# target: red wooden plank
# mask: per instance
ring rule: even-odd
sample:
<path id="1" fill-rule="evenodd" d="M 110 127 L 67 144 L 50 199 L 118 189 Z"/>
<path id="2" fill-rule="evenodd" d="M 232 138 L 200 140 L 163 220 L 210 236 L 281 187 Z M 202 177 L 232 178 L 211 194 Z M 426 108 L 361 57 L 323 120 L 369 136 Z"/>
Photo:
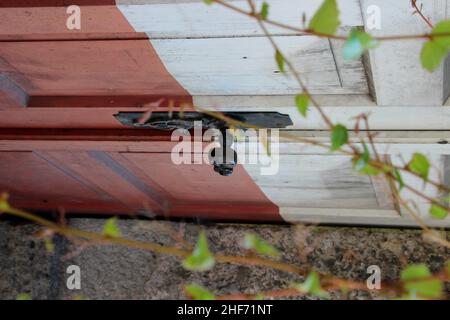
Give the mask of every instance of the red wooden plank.
<path id="1" fill-rule="evenodd" d="M 69 211 L 89 211 L 94 212 L 99 209 L 105 213 L 114 208 L 113 212 L 118 210 L 126 212 L 126 208 L 106 194 L 100 193 L 78 177 L 72 176 L 60 168 L 56 167 L 35 153 L 29 152 L 11 152 L 0 152 L 0 178 L 0 188 L 1 192 L 8 192 L 11 196 L 11 201 L 14 206 L 35 209 L 46 209 L 51 208 L 55 210 L 59 208 L 63 208 Z"/>
<path id="2" fill-rule="evenodd" d="M 81 30 L 71 30 L 67 28 L 66 23 L 69 16 L 66 11 L 66 7 L 41 7 L 15 8 L 4 8 L 0 9 L 0 35 L 7 36 L 11 39 L 18 39 L 32 36 L 36 37 L 49 38 L 55 35 L 66 36 L 81 36 L 85 34 L 110 34 L 135 33 L 134 29 L 116 6 L 97 6 L 93 7 L 85 6 L 81 8 Z"/>
<path id="3" fill-rule="evenodd" d="M 107 5 L 114 5 L 116 0 L 2 0 L 0 3 L 0 8 L 11 7 L 44 7 L 59 6 L 82 5 L 86 6 Z"/>
<path id="4" fill-rule="evenodd" d="M 278 207 L 267 198 L 241 165 L 237 166 L 232 176 L 228 177 L 221 176 L 214 172 L 210 164 L 188 164 L 176 165 L 172 163 L 170 153 L 151 154 L 147 153 L 123 153 L 122 155 L 131 161 L 170 194 L 175 200 L 175 204 L 170 212 L 170 216 L 183 217 L 201 216 L 216 219 L 266 220 L 275 221 L 282 221 L 278 211 Z"/>
<path id="5" fill-rule="evenodd" d="M 0 74 L 0 87 L 7 87 L 13 84 L 13 88 L 8 90 L 0 90 L 0 110 L 5 109 L 12 109 L 22 107 L 26 104 L 26 100 L 28 96 L 22 91 L 18 88 L 14 89 L 15 84 L 11 83 L 8 79 L 2 78 Z M 1 123 L 0 126 L 1 128 Z"/>
<path id="6" fill-rule="evenodd" d="M 171 141 L 171 131 L 164 131 L 148 129 L 126 129 L 122 130 L 94 129 L 84 129 L 80 130 L 74 129 L 6 129 L 0 127 L 0 140 L 61 140 L 70 141 L 72 140 L 85 141 L 151 141 L 156 142 Z"/>
<path id="7" fill-rule="evenodd" d="M 115 33 L 63 33 L 41 34 L 22 34 L 18 35 L 14 34 L 0 34 L 0 42 L 32 42 L 55 41 L 93 41 L 106 40 L 110 41 L 121 40 L 148 40 L 147 34 L 140 32 L 128 32 L 130 33 L 123 32 L 119 33 L 117 32 Z"/>
<path id="8" fill-rule="evenodd" d="M 52 140 L 42 141 L 55 149 L 46 151 L 42 146 L 31 147 L 35 152 L 0 151 L 0 192 L 7 192 L 12 195 L 13 205 L 23 208 L 42 210 L 63 208 L 67 213 L 93 213 L 122 214 L 126 215 L 140 213 L 172 217 L 200 217 L 224 220 L 241 220 L 282 221 L 277 206 L 269 200 L 246 172 L 240 164 L 231 177 L 220 177 L 208 164 L 178 165 L 172 164 L 170 152 L 143 152 L 139 153 L 102 151 L 99 146 L 89 146 L 88 141 L 63 141 L 58 145 Z M 19 142 L 33 143 L 28 140 L 17 141 L 8 146 L 7 150 L 17 150 Z M 84 149 L 69 151 L 73 144 L 85 145 Z M 92 141 L 98 144 L 108 146 L 108 141 Z M 159 144 L 157 140 L 148 144 Z"/>
<path id="9" fill-rule="evenodd" d="M 167 106 L 169 100 L 175 101 L 175 105 L 182 103 L 191 103 L 191 97 L 167 71 L 148 40 L 133 41 L 123 40 L 119 41 L 57 42 L 25 42 L 3 43 L 0 47 L 0 55 L 4 61 L 7 61 L 9 70 L 4 70 L 10 79 L 27 92 L 29 97 L 27 107 L 110 107 L 119 106 L 123 108 L 132 107 L 137 107 L 164 99 Z M 17 70 L 16 74 L 12 69 Z"/>
<path id="10" fill-rule="evenodd" d="M 104 152 L 96 151 L 85 152 L 81 151 L 76 152 L 66 151 L 53 151 L 51 152 L 41 153 L 43 157 L 60 168 L 67 170 L 80 177 L 102 192 L 128 208 L 125 213 L 133 212 L 135 213 L 145 208 L 161 213 L 166 206 L 169 200 L 162 195 L 156 192 L 136 177 L 133 172 L 115 162 L 111 156 Z M 101 160 L 104 158 L 110 158 L 110 163 Z"/>
<path id="11" fill-rule="evenodd" d="M 118 120 L 114 118 L 114 114 L 120 111 L 142 111 L 142 109 L 132 108 L 128 109 L 119 107 L 113 108 L 21 108 L 11 108 L 15 106 L 19 107 L 20 105 L 16 100 L 13 105 L 7 104 L 6 100 L 0 106 L 0 128 L 63 128 L 108 129 L 127 129 Z M 6 93 L 3 94 L 6 98 Z"/>
<path id="12" fill-rule="evenodd" d="M 278 212 L 279 212 L 278 207 L 274 204 L 264 202 L 251 204 L 227 202 L 225 198 L 223 202 L 204 204 L 197 202 L 191 203 L 182 201 L 174 204 L 170 212 L 170 217 L 195 217 L 215 220 L 265 222 L 282 222 L 284 221 Z"/>
<path id="13" fill-rule="evenodd" d="M 191 104 L 192 99 L 189 93 L 169 74 L 149 41 L 144 34 L 135 32 L 127 20 L 116 6 L 88 6 L 82 8 L 82 30 L 67 30 L 66 25 L 67 14 L 64 7 L 10 8 L 0 9 L 0 38 L 13 41 L 7 42 L 3 41 L 0 47 L 0 71 L 12 86 L 0 83 L 0 89 L 12 97 L 17 97 L 9 91 L 14 85 L 23 89 L 25 95 L 16 100 L 16 104 L 23 105 L 25 100 L 27 107 L 50 108 L 76 108 L 139 107 L 163 99 L 162 107 L 168 108 L 172 100 L 174 109 L 182 103 Z"/>

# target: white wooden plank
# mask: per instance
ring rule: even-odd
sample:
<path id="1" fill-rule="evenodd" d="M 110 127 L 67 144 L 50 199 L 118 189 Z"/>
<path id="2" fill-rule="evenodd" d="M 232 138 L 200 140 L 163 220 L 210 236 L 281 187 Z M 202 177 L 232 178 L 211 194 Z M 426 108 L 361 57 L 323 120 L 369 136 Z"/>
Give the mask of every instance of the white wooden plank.
<path id="1" fill-rule="evenodd" d="M 274 109 L 279 108 L 283 108 L 287 106 L 292 106 L 295 96 L 293 95 L 244 95 L 234 96 L 230 95 L 226 96 L 220 95 L 215 95 L 213 96 L 194 96 L 193 99 L 195 105 L 203 107 L 219 108 L 220 107 L 237 107 L 249 109 L 257 107 L 270 108 Z M 340 94 L 321 94 L 319 95 L 314 95 L 314 99 L 322 106 L 345 107 L 356 106 L 354 107 L 369 106 L 376 106 L 375 101 L 366 94 L 338 95 Z"/>
<path id="2" fill-rule="evenodd" d="M 442 144 L 444 145 L 450 143 L 450 131 L 371 131 L 377 144 L 416 144 L 420 145 L 425 144 Z M 329 142 L 330 138 L 330 133 L 327 131 L 315 131 L 311 130 L 309 131 L 297 130 L 281 130 L 279 134 L 287 134 L 291 136 L 307 138 L 313 138 L 318 141 Z M 364 133 L 357 134 L 355 131 L 349 131 L 349 141 L 356 143 L 360 143 L 361 134 L 364 135 Z M 290 140 L 282 136 L 280 139 L 281 142 L 292 142 L 292 139 Z"/>
<path id="3" fill-rule="evenodd" d="M 344 59 L 343 54 L 343 49 L 345 42 L 338 40 L 330 40 L 330 43 L 333 54 L 337 68 L 337 70 L 341 83 L 342 87 L 356 87 L 361 88 L 364 92 L 368 93 L 368 86 L 366 76 L 366 71 L 363 64 L 362 64 L 361 60 L 348 59 Z M 344 28 L 344 31 L 347 35 L 350 31 L 350 28 Z"/>
<path id="4" fill-rule="evenodd" d="M 150 40 L 170 73 L 193 95 L 250 95 L 295 94 L 299 92 L 299 87 L 293 77 L 284 75 L 278 70 L 274 57 L 274 51 L 267 39 L 261 37 L 257 38 L 225 38 L 203 39 Z M 362 94 L 368 92 L 367 85 L 359 81 L 342 88 L 337 72 L 334 58 L 328 40 L 309 36 L 294 36 L 292 37 L 278 37 L 274 38 L 286 56 L 302 73 L 303 78 L 312 93 L 345 93 Z M 350 77 L 361 78 L 363 73 L 362 68 L 354 68 L 348 71 L 361 74 Z"/>
<path id="5" fill-rule="evenodd" d="M 400 155 L 405 155 L 416 152 L 420 152 L 432 155 L 450 155 L 450 146 L 447 144 L 432 144 L 428 143 L 424 144 L 414 143 L 376 143 L 376 148 L 380 154 L 386 154 L 395 156 Z M 330 152 L 325 148 L 303 143 L 291 142 L 293 143 L 280 143 L 279 146 L 280 154 L 293 154 L 316 155 L 320 154 L 325 155 Z M 363 146 L 358 143 L 353 144 L 361 149 Z"/>
<path id="6" fill-rule="evenodd" d="M 249 18 L 216 4 L 208 6 L 201 2 L 194 2 L 171 4 L 141 4 L 148 2 L 142 0 L 140 5 L 125 5 L 119 3 L 119 7 L 136 31 L 147 32 L 158 54 L 172 75 L 193 95 L 294 94 L 299 91 L 298 84 L 292 79 L 288 79 L 278 71 L 275 65 L 273 49 L 255 21 Z M 341 58 L 336 59 L 327 40 L 313 37 L 280 37 L 281 35 L 292 36 L 296 33 L 269 27 L 270 33 L 280 36 L 275 38 L 282 50 L 300 71 L 311 92 L 319 94 L 368 94 L 364 68 L 360 61 L 344 63 Z M 306 12 L 307 16 L 311 16 L 323 1 L 317 0 L 298 1 L 292 0 L 270 0 L 272 19 L 299 25 L 301 13 Z M 342 1 L 342 21 L 349 21 L 349 26 L 362 25 L 359 1 Z M 233 1 L 233 5 L 248 9 L 248 1 Z M 339 73 L 336 67 L 335 62 L 339 62 Z M 260 39 L 249 38 L 256 36 Z"/>
<path id="7" fill-rule="evenodd" d="M 392 192 L 391 185 L 384 175 L 379 175 L 377 176 L 371 176 L 370 179 L 372 183 L 376 196 L 376 198 L 379 208 L 382 209 L 396 210 L 396 203 Z"/>
<path id="8" fill-rule="evenodd" d="M 450 130 L 450 108 L 444 107 L 401 107 L 397 106 L 387 107 L 358 106 L 342 107 L 324 106 L 322 110 L 336 123 L 341 123 L 349 127 L 349 129 L 353 128 L 355 123 L 355 117 L 364 113 L 369 115 L 369 121 L 372 130 Z M 194 102 L 198 107 L 215 111 L 255 111 L 253 112 L 275 111 L 287 114 L 291 117 L 293 124 L 289 129 L 304 130 L 326 130 L 327 126 L 323 121 L 319 113 L 314 107 L 310 107 L 306 119 L 300 115 L 292 99 L 292 105 L 287 105 L 283 107 L 273 107 L 257 104 L 245 107 L 239 106 L 225 105 L 220 103 L 220 99 L 216 99 L 213 104 L 211 100 L 194 97 Z"/>
<path id="9" fill-rule="evenodd" d="M 272 161 L 270 165 L 274 169 L 272 174 L 264 174 L 262 168 L 270 167 L 267 163 L 257 165 L 248 163 L 249 156 L 243 156 L 243 150 L 250 150 L 257 151 L 256 147 L 245 147 L 241 142 L 236 148 L 239 155 L 239 161 L 245 161 L 244 166 L 248 173 L 269 199 L 281 208 L 309 208 L 319 209 L 323 208 L 336 209 L 345 209 L 384 210 L 382 214 L 399 215 L 393 199 L 391 188 L 383 177 L 371 178 L 367 176 L 357 174 L 352 168 L 350 157 L 325 154 L 326 150 L 316 155 L 304 152 L 297 143 L 282 143 L 279 147 L 279 155 L 272 155 Z M 417 209 L 420 216 L 424 219 L 431 218 L 428 212 L 430 205 L 428 201 L 405 188 L 401 192 L 402 199 Z M 408 173 L 402 173 L 405 183 L 432 198 L 437 198 L 440 194 L 437 189 L 430 184 L 424 185 L 420 179 Z M 415 150 L 426 154 L 433 166 L 429 176 L 434 181 L 440 181 L 439 177 L 444 176 L 443 157 L 439 154 L 432 154 L 414 144 Z M 395 165 L 403 166 L 411 157 L 412 151 L 406 151 L 391 157 L 392 161 Z M 402 217 L 410 217 L 410 213 L 401 206 Z"/>
<path id="10" fill-rule="evenodd" d="M 413 219 L 409 217 L 402 217 L 397 214 L 395 210 L 377 210 L 351 209 L 347 208 L 343 209 L 315 208 L 304 208 L 282 207 L 280 209 L 280 214 L 283 218 L 285 220 L 292 223 L 310 223 L 333 224 L 373 225 L 386 226 L 406 226 L 419 227 L 418 223 Z M 450 217 L 442 220 L 433 219 L 429 218 L 423 219 L 423 222 L 430 227 L 450 227 Z"/>
<path id="11" fill-rule="evenodd" d="M 216 37 L 256 36 L 263 35 L 255 20 L 219 5 L 215 4 L 209 6 L 200 1 L 142 1 L 118 0 L 118 7 L 137 31 L 146 32 L 150 38 L 193 38 Z M 265 0 L 270 6 L 270 15 L 271 19 L 296 26 L 300 26 L 302 14 L 305 13 L 309 20 L 322 2 L 322 0 Z M 338 3 L 341 9 L 341 19 L 344 26 L 363 26 L 362 19 L 358 0 L 339 0 Z M 293 34 L 294 32 L 276 27 L 268 26 L 270 32 L 275 35 L 286 34 Z M 249 10 L 248 1 L 233 1 L 232 4 L 242 9 Z M 260 8 L 263 0 L 255 0 L 256 6 Z"/>
<path id="12" fill-rule="evenodd" d="M 443 174 L 443 178 L 444 184 L 450 188 L 450 156 L 446 155 L 444 156 L 443 157 L 443 169 L 444 173 Z M 439 196 L 442 199 L 446 198 L 449 199 L 446 204 L 446 205 L 450 207 L 450 192 L 443 192 L 445 191 L 441 192 Z"/>
<path id="13" fill-rule="evenodd" d="M 379 208 L 373 186 L 369 177 L 360 175 L 352 171 L 350 158 L 344 156 L 302 155 L 290 155 L 282 154 L 278 159 L 273 158 L 276 168 L 271 175 L 264 175 L 260 168 L 266 164 L 243 164 L 246 170 L 269 199 L 280 207 L 305 207 L 332 208 L 354 208 L 375 209 Z M 242 153 L 238 152 L 240 160 L 244 159 Z"/>
<path id="14" fill-rule="evenodd" d="M 432 73 L 422 69 L 419 57 L 423 40 L 412 40 L 408 41 L 395 41 L 383 42 L 378 48 L 370 50 L 369 57 L 375 92 L 376 100 L 379 105 L 388 106 L 394 105 L 413 106 L 425 105 L 430 106 L 442 105 L 444 101 L 444 86 L 443 65 Z M 362 10 L 366 23 L 366 30 L 376 36 L 423 34 L 431 30 L 417 14 L 413 15 L 413 10 L 410 1 L 372 0 L 361 0 Z M 446 18 L 446 8 L 449 0 L 423 1 L 423 13 L 430 18 L 434 24 Z M 372 21 L 373 12 L 366 9 L 370 6 L 375 6 L 379 8 L 381 23 L 381 29 L 368 29 L 367 21 Z"/>
<path id="15" fill-rule="evenodd" d="M 403 200 L 405 200 L 419 211 L 422 218 L 428 218 L 429 214 L 430 202 L 411 191 L 407 189 L 403 189 L 400 194 Z M 440 194 L 437 188 L 430 184 L 424 184 L 420 178 L 408 173 L 403 173 L 402 175 L 404 182 L 420 192 L 422 192 L 430 198 L 437 198 Z M 444 168 L 443 158 L 442 155 L 436 154 L 431 154 L 418 148 L 417 151 L 425 154 L 432 165 L 429 174 L 429 179 L 435 181 L 441 181 L 440 176 L 442 177 Z M 403 152 L 402 154 L 392 157 L 392 163 L 396 165 L 402 166 L 412 158 L 412 152 Z M 410 216 L 410 212 L 403 207 L 400 207 L 403 216 Z"/>

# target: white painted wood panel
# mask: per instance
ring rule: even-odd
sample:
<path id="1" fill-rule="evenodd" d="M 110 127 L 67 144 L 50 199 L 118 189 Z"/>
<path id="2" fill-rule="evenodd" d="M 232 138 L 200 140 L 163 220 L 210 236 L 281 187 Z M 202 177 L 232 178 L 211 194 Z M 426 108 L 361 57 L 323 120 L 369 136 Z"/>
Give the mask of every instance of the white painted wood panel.
<path id="1" fill-rule="evenodd" d="M 419 144 L 421 143 L 376 143 L 376 146 L 379 153 L 391 155 L 407 154 L 417 152 L 436 155 L 450 155 L 450 145 L 446 144 L 430 143 Z M 330 152 L 325 148 L 309 144 L 294 142 L 289 143 L 280 143 L 280 154 L 295 154 L 326 155 Z M 362 148 L 362 146 L 358 143 L 354 143 L 355 146 Z"/>
<path id="2" fill-rule="evenodd" d="M 383 175 L 379 175 L 377 176 L 371 176 L 370 179 L 372 183 L 375 192 L 378 205 L 380 209 L 396 210 L 398 208 L 396 199 L 393 194 L 394 189 L 394 185 L 392 185 L 392 181 L 390 181 Z"/>
<path id="3" fill-rule="evenodd" d="M 343 54 L 343 49 L 345 42 L 337 40 L 330 40 L 330 46 L 335 60 L 337 71 L 342 87 L 350 87 L 359 88 L 361 92 L 368 93 L 368 86 L 366 76 L 366 71 L 363 64 L 360 60 L 355 60 L 353 59 L 349 60 L 344 59 Z M 349 33 L 351 28 L 345 28 L 345 33 Z"/>
<path id="4" fill-rule="evenodd" d="M 299 88 L 293 77 L 284 75 L 278 70 L 274 57 L 274 51 L 267 39 L 260 37 L 256 38 L 238 38 L 155 40 L 151 41 L 168 70 L 192 95 L 264 95 L 295 94 L 299 92 Z M 302 72 L 302 76 L 312 93 L 341 94 L 363 94 L 368 92 L 366 82 L 351 82 L 348 86 L 342 87 L 336 68 L 335 61 L 328 40 L 307 36 L 292 36 L 287 37 L 274 37 L 275 40 L 287 57 Z M 346 71 L 346 78 L 351 79 L 362 79 L 364 72 L 362 68 L 351 68 Z"/>
<path id="5" fill-rule="evenodd" d="M 339 107 L 326 105 L 322 107 L 324 111 L 334 123 L 341 123 L 352 129 L 355 123 L 355 117 L 364 113 L 369 115 L 370 126 L 372 130 L 450 130 L 450 108 L 446 107 L 403 107 L 399 106 L 385 107 L 363 106 Z M 292 105 L 273 107 L 263 104 L 264 97 L 257 97 L 253 100 L 254 104 L 249 103 L 244 106 L 225 104 L 221 104 L 222 98 L 212 98 L 194 97 L 194 102 L 198 107 L 214 111 L 253 111 L 255 112 L 274 111 L 287 114 L 291 117 L 293 124 L 289 129 L 303 130 L 326 130 L 327 126 L 323 121 L 319 113 L 314 107 L 310 107 L 306 118 L 302 117 L 295 106 L 292 98 Z M 261 104 L 257 103 L 259 101 L 263 102 Z"/>
<path id="6" fill-rule="evenodd" d="M 234 96 L 230 95 L 226 96 L 220 95 L 215 95 L 213 96 L 193 96 L 194 104 L 204 108 L 208 107 L 215 108 L 238 107 L 243 109 L 245 108 L 249 109 L 257 107 L 262 108 L 271 108 L 274 110 L 278 108 L 283 108 L 293 106 L 293 102 L 295 99 L 295 95 L 244 95 Z M 320 95 L 314 95 L 314 99 L 322 106 L 345 107 L 353 106 L 358 107 L 367 107 L 376 106 L 375 102 L 366 94 L 341 95 L 337 94 L 322 94 Z"/>
<path id="7" fill-rule="evenodd" d="M 416 149 L 417 152 L 425 153 L 430 162 L 432 167 L 430 168 L 429 175 L 429 180 L 444 182 L 444 155 L 432 153 L 425 151 L 427 150 Z M 422 192 L 429 197 L 433 199 L 438 198 L 441 194 L 436 187 L 430 184 L 425 184 L 420 178 L 408 173 L 403 173 L 402 175 L 404 182 L 420 192 Z M 419 212 L 420 210 L 420 215 L 423 219 L 429 217 L 430 202 L 409 190 L 405 189 L 401 191 L 402 200 L 414 205 Z M 403 166 L 412 158 L 412 152 L 403 152 L 392 157 L 392 163 L 396 165 Z M 401 208 L 401 212 L 403 216 L 409 216 L 411 215 L 409 211 L 402 207 Z"/>
<path id="8" fill-rule="evenodd" d="M 280 210 L 280 214 L 283 218 L 285 220 L 292 223 L 312 223 L 316 224 L 320 223 L 329 224 L 342 224 L 363 225 L 394 226 L 404 226 L 419 227 L 419 224 L 412 218 L 408 216 L 404 217 L 398 215 L 395 210 L 341 209 L 315 208 L 304 208 L 282 207 Z M 422 221 L 430 227 L 441 227 L 450 228 L 450 218 L 440 220 L 429 218 L 427 218 Z"/>
<path id="9" fill-rule="evenodd" d="M 136 31 L 147 33 L 158 54 L 170 73 L 193 95 L 251 95 L 296 94 L 299 90 L 297 83 L 281 74 L 276 66 L 274 59 L 274 51 L 258 25 L 254 20 L 216 4 L 208 6 L 201 2 L 172 1 L 168 4 L 157 4 L 153 1 L 141 1 L 137 4 L 127 5 L 126 1 L 119 4 L 119 8 Z M 328 40 L 307 36 L 297 36 L 292 32 L 268 26 L 285 55 L 291 60 L 300 72 L 312 93 L 323 94 L 367 94 L 368 90 L 363 66 L 361 61 L 344 62 L 341 57 L 336 57 Z M 298 1 L 294 0 L 271 0 L 270 5 L 270 17 L 299 27 L 303 11 L 310 18 L 323 1 L 320 0 Z M 343 9 L 341 19 L 346 26 L 363 26 L 359 3 L 355 0 L 339 1 Z M 247 10 L 248 6 L 247 1 L 233 1 L 232 4 Z M 335 43 L 333 47 L 341 55 L 342 44 Z M 259 0 L 258 7 L 263 3 Z"/>
<path id="10" fill-rule="evenodd" d="M 433 106 L 442 105 L 444 101 L 444 87 L 449 85 L 444 83 L 443 64 L 432 74 L 421 67 L 420 54 L 423 40 L 414 39 L 409 41 L 393 41 L 383 42 L 378 48 L 370 50 L 369 57 L 373 77 L 376 100 L 379 105 L 389 106 L 393 105 L 398 106 Z M 410 1 L 372 0 L 361 0 L 362 10 L 366 21 L 373 16 L 373 11 L 366 11 L 370 7 L 378 8 L 381 25 L 381 29 L 369 29 L 366 23 L 366 30 L 376 36 L 420 34 L 432 31 L 417 14 L 413 15 L 413 10 Z M 432 24 L 447 18 L 446 10 L 450 0 L 434 0 L 432 1 L 423 1 L 423 13 L 432 20 Z"/>
<path id="11" fill-rule="evenodd" d="M 418 224 L 408 211 L 403 208 L 399 212 L 393 201 L 392 191 L 382 177 L 377 177 L 378 181 L 375 185 L 373 179 L 356 173 L 351 169 L 351 161 L 349 157 L 325 154 L 320 155 L 291 153 L 291 149 L 280 148 L 279 172 L 274 175 L 261 175 L 261 166 L 256 165 L 244 164 L 245 168 L 257 184 L 270 200 L 279 206 L 281 215 L 289 222 L 302 222 L 356 224 L 396 225 L 414 226 Z M 402 198 L 416 209 L 421 219 L 429 225 L 450 227 L 450 217 L 443 220 L 433 219 L 428 212 L 430 205 L 426 200 L 405 189 L 401 193 Z M 430 172 L 430 179 L 437 181 L 446 174 L 442 155 L 430 153 L 422 149 L 420 145 L 415 145 L 416 150 L 426 153 L 434 167 Z M 403 173 L 404 182 L 432 197 L 438 196 L 436 189 L 430 185 L 424 186 L 419 179 L 411 175 Z M 392 157 L 392 163 L 399 165 L 405 165 L 400 159 L 409 160 L 411 153 L 405 152 Z"/>
<path id="12" fill-rule="evenodd" d="M 247 17 L 216 4 L 209 6 L 200 1 L 146 1 L 132 2 L 128 0 L 119 0 L 118 7 L 137 31 L 147 33 L 151 39 L 160 38 L 194 38 L 217 37 L 258 36 L 263 34 L 255 21 Z M 296 26 L 300 26 L 303 12 L 309 20 L 322 2 L 322 0 L 265 0 L 270 6 L 269 15 L 271 19 Z M 344 26 L 363 26 L 362 17 L 358 0 L 339 0 L 338 3 L 341 9 L 341 20 Z M 288 34 L 293 34 L 294 32 L 276 27 L 268 26 L 270 32 L 275 35 Z M 232 4 L 242 9 L 249 10 L 248 1 L 231 1 Z M 257 8 L 261 8 L 262 0 L 255 1 Z"/>
<path id="13" fill-rule="evenodd" d="M 269 199 L 280 207 L 306 207 L 329 208 L 345 208 L 376 209 L 380 208 L 377 202 L 375 191 L 369 177 L 357 174 L 352 170 L 350 157 L 330 155 L 326 156 L 318 155 L 290 155 L 284 154 L 279 157 L 278 172 L 274 175 L 262 175 L 260 165 L 244 164 L 246 170 Z"/>

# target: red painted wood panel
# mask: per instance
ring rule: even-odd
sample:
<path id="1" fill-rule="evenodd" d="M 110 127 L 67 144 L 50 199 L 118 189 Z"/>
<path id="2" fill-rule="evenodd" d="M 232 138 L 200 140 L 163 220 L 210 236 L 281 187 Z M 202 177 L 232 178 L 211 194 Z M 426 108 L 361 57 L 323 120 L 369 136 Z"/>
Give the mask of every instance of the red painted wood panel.
<path id="1" fill-rule="evenodd" d="M 162 98 L 188 103 L 192 100 L 187 93 L 167 72 L 148 40 L 132 41 L 120 41 L 57 42 L 39 42 L 2 43 L 0 54 L 3 60 L 8 62 L 8 66 L 4 66 L 2 71 L 8 74 L 9 78 L 26 91 L 29 97 L 26 107 L 110 107 L 119 106 L 124 108 L 129 107 L 135 107 L 157 101 Z"/>
<path id="2" fill-rule="evenodd" d="M 49 36 L 53 34 L 66 35 L 74 35 L 112 33 L 117 33 L 136 32 L 116 6 L 83 6 L 81 9 L 81 30 L 69 30 L 66 26 L 66 21 L 69 16 L 66 12 L 66 7 L 31 7 L 23 8 L 19 7 L 5 8 L 0 9 L 0 35 L 10 35 L 20 39 L 28 35 L 36 35 Z M 0 7 L 4 4 L 2 0 Z"/>
<path id="3" fill-rule="evenodd" d="M 62 209 L 69 213 L 87 213 L 96 214 L 100 213 L 128 215 L 141 214 L 165 215 L 170 207 L 171 199 L 142 180 L 130 168 L 126 168 L 113 159 L 112 154 L 100 151 L 46 151 L 19 152 L 9 151 L 0 153 L 0 161 L 2 165 L 0 169 L 0 192 L 6 192 L 10 194 L 12 204 L 22 208 L 35 210 Z"/>
<path id="4" fill-rule="evenodd" d="M 175 199 L 171 215 L 176 216 L 205 216 L 210 218 L 229 219 L 268 220 L 281 221 L 278 212 L 278 208 L 267 198 L 241 165 L 237 166 L 232 176 L 228 177 L 221 176 L 214 172 L 212 166 L 208 164 L 188 164 L 176 165 L 172 162 L 170 153 L 126 153 L 121 154 L 131 161 L 170 194 Z"/>
<path id="5" fill-rule="evenodd" d="M 19 102 L 21 95 L 17 96 L 17 95 L 13 96 L 9 95 L 15 93 L 10 91 L 8 95 L 6 91 L 0 91 L 0 112 L 5 109 L 5 111 L 9 109 L 13 111 L 13 114 L 15 114 L 14 110 L 22 106 Z M 1 122 L 9 123 L 8 122 L 7 118 L 2 121 L 0 119 L 0 127 L 4 127 Z M 1 79 L 0 82 L 2 81 Z"/>
<path id="6" fill-rule="evenodd" d="M 51 209 L 55 210 L 63 208 L 69 211 L 88 212 L 102 211 L 105 212 L 124 212 L 126 208 L 107 194 L 95 188 L 79 176 L 73 175 L 68 171 L 49 162 L 39 154 L 34 152 L 11 152 L 0 152 L 0 188 L 1 192 L 8 192 L 11 197 L 11 203 L 16 206 L 26 208 L 47 210 L 45 209 Z"/>
<path id="7" fill-rule="evenodd" d="M 129 129 L 125 127 L 113 116 L 120 111 L 141 111 L 144 109 L 134 108 L 43 108 L 19 108 L 21 105 L 16 101 L 8 98 L 12 104 L 4 103 L 0 104 L 0 128 L 70 128 L 75 129 L 79 128 L 86 129 Z M 8 96 L 4 93 L 4 100 Z"/>
<path id="8" fill-rule="evenodd" d="M 71 172 L 75 175 L 82 178 L 97 189 L 100 190 L 128 209 L 122 213 L 134 213 L 139 211 L 144 208 L 161 213 L 166 206 L 168 199 L 154 191 L 149 187 L 142 187 L 144 183 L 132 183 L 138 180 L 131 171 L 115 162 L 108 153 L 96 151 L 83 152 L 83 151 L 54 151 L 44 153 L 43 157 L 57 166 Z"/>
<path id="9" fill-rule="evenodd" d="M 39 7 L 58 6 L 81 5 L 89 6 L 102 5 L 114 5 L 116 0 L 2 0 L 0 3 L 0 8 L 9 7 Z"/>
<path id="10" fill-rule="evenodd" d="M 112 152 L 96 150 L 52 151 L 36 150 L 32 152 L 7 151 L 0 152 L 0 192 L 8 192 L 11 196 L 12 204 L 21 208 L 35 210 L 63 209 L 68 213 L 114 214 L 127 215 L 139 214 L 172 217 L 200 217 L 212 219 L 234 220 L 282 221 L 276 206 L 267 199 L 242 166 L 238 166 L 232 177 L 223 177 L 214 172 L 211 166 L 206 164 L 196 165 L 174 165 L 170 158 L 170 153 L 149 153 Z"/>
<path id="11" fill-rule="evenodd" d="M 178 107 L 181 103 L 191 105 L 192 101 L 191 96 L 167 71 L 145 34 L 135 32 L 116 6 L 88 6 L 82 8 L 81 30 L 67 30 L 66 25 L 67 14 L 64 7 L 0 8 L 0 39 L 2 40 L 0 48 L 0 74 L 10 82 L 0 81 L 0 89 L 11 97 L 16 97 L 16 104 L 32 108 L 98 108 L 119 107 L 124 108 L 141 107 L 163 99 L 160 107 Z M 9 92 L 14 86 L 22 88 L 22 95 L 18 97 Z"/>

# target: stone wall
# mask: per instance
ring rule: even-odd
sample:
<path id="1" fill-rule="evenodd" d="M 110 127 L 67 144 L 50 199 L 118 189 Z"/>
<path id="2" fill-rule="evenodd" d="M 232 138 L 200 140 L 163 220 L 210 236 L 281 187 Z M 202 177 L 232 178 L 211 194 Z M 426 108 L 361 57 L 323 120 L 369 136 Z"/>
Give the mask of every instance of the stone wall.
<path id="1" fill-rule="evenodd" d="M 90 299 L 175 299 L 184 298 L 183 285 L 190 283 L 198 283 L 218 294 L 250 293 L 286 287 L 293 281 L 302 281 L 301 277 L 261 267 L 250 267 L 226 264 L 216 265 L 212 272 L 192 273 L 183 269 L 178 258 L 117 246 L 88 246 L 79 252 L 67 241 L 58 237 L 55 241 L 55 252 L 48 253 L 42 241 L 32 237 L 39 228 L 26 222 L 2 221 L 0 225 L 0 299 L 15 299 L 19 293 L 27 293 L 34 299 L 69 299 L 80 296 Z M 182 234 L 187 241 L 194 243 L 200 230 L 206 230 L 212 251 L 228 254 L 240 254 L 239 244 L 247 232 L 256 233 L 282 250 L 282 259 L 297 265 L 309 265 L 324 273 L 331 273 L 340 277 L 362 280 L 367 278 L 366 268 L 374 264 L 380 266 L 383 279 L 393 279 L 399 276 L 400 270 L 408 263 L 426 262 L 433 271 L 439 271 L 450 257 L 450 250 L 422 241 L 420 230 L 408 229 L 387 229 L 344 227 L 297 227 L 282 225 L 202 224 L 154 221 L 120 220 L 119 224 L 121 231 L 125 237 L 169 245 L 177 245 L 177 235 Z M 81 267 L 81 290 L 67 290 L 66 285 L 66 268 L 73 263 Z M 72 219 L 68 222 L 73 227 L 100 232 L 105 221 L 101 219 Z M 377 293 L 350 292 L 349 299 L 366 299 L 377 298 Z M 332 298 L 343 298 L 339 294 Z"/>

